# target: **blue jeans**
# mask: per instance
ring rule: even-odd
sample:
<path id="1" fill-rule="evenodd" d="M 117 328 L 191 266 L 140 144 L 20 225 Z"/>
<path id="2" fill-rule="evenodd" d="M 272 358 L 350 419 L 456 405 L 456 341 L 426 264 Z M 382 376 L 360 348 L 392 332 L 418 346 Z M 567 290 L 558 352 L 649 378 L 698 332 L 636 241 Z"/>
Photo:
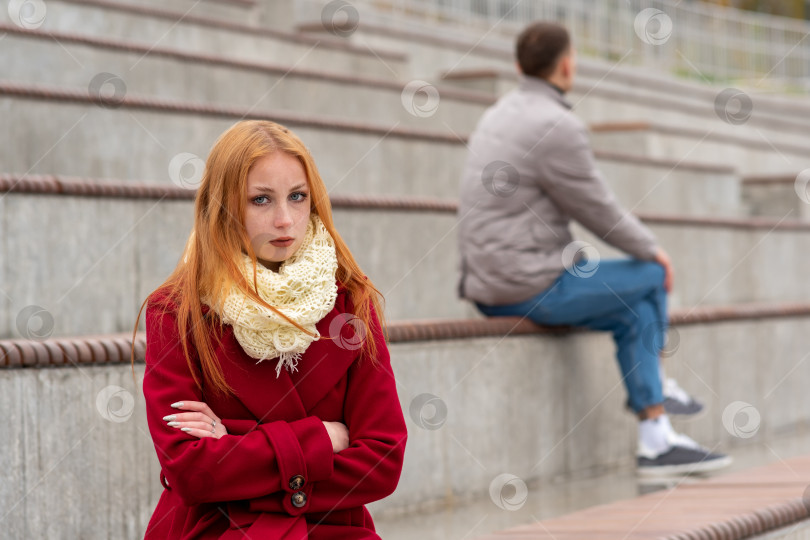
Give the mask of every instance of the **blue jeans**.
<path id="1" fill-rule="evenodd" d="M 657 263 L 630 259 L 602 260 L 593 273 L 580 277 L 565 270 L 549 288 L 530 299 L 516 304 L 492 306 L 476 303 L 477 308 L 486 316 L 522 316 L 542 325 L 570 325 L 611 332 L 617 347 L 617 357 L 629 398 L 628 405 L 636 412 L 663 402 L 659 354 L 665 343 L 668 322 L 667 311 L 667 296 L 664 286 L 664 268 Z"/>

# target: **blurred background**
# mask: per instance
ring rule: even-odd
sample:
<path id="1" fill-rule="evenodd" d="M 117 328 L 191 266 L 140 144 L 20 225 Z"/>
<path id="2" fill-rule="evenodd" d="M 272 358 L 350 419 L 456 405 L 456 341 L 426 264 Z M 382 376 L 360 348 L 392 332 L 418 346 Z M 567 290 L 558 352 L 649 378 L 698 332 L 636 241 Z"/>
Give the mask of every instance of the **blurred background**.
<path id="1" fill-rule="evenodd" d="M 383 538 L 471 538 L 672 487 L 642 485 L 634 478 L 636 422 L 624 409 L 624 396 L 609 334 L 590 332 L 549 333 L 533 327 L 488 321 L 456 295 L 456 201 L 467 138 L 485 109 L 518 84 L 513 54 L 515 36 L 528 22 L 543 18 L 567 25 L 578 53 L 578 75 L 570 99 L 578 116 L 590 126 L 598 165 L 624 206 L 650 226 L 674 260 L 676 275 L 665 364 L 668 374 L 707 404 L 705 412 L 675 428 L 734 456 L 736 473 L 807 454 L 810 384 L 810 190 L 810 99 L 810 1 L 463 0 L 10 0 L 0 2 L 0 407 L 4 426 L 0 441 L 0 535 L 4 538 L 140 538 L 163 488 L 143 409 L 143 319 L 136 343 L 135 377 L 129 366 L 132 331 L 142 302 L 174 269 L 190 231 L 194 196 L 209 149 L 219 134 L 242 118 L 270 119 L 291 127 L 308 145 L 331 193 L 337 227 L 367 274 L 385 295 L 393 363 L 410 435 L 398 492 L 370 507 Z M 575 229 L 597 260 L 620 255 L 580 228 Z M 797 472 L 789 500 L 800 499 L 810 479 Z"/>

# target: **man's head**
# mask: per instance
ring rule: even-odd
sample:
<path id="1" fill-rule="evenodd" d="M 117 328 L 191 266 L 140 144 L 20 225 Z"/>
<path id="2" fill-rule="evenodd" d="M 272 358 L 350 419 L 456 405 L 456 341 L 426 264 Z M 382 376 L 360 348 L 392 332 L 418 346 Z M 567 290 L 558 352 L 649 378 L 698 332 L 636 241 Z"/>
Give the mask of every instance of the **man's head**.
<path id="1" fill-rule="evenodd" d="M 535 22 L 522 31 L 517 40 L 516 49 L 517 62 L 522 74 L 546 80 L 567 92 L 572 88 L 575 69 L 575 62 L 573 49 L 568 31 L 561 25 L 549 22 Z"/>

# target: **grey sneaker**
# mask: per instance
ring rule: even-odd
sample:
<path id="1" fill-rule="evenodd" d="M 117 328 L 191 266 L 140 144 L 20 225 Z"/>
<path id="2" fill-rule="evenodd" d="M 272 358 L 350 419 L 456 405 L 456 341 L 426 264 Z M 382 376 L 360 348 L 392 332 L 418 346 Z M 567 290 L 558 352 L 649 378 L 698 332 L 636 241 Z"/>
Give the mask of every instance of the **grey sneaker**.
<path id="1" fill-rule="evenodd" d="M 675 379 L 668 378 L 663 381 L 662 388 L 664 399 L 663 406 L 666 413 L 670 415 L 695 415 L 703 410 L 704 405 L 695 399 L 679 386 Z"/>
<path id="2" fill-rule="evenodd" d="M 671 446 L 667 451 L 656 455 L 640 443 L 637 458 L 637 473 L 642 476 L 664 476 L 685 475 L 697 473 L 703 473 L 720 469 L 729 466 L 733 461 L 731 457 L 723 454 L 713 453 L 699 445 L 689 437 L 681 434 L 674 434 L 670 440 Z"/>

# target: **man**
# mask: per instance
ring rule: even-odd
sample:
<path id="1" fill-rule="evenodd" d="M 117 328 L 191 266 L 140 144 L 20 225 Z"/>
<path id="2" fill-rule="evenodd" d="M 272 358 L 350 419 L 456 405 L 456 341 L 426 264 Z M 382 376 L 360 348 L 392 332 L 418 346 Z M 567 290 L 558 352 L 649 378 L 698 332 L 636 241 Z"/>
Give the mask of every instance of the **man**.
<path id="1" fill-rule="evenodd" d="M 524 29 L 517 41 L 517 62 L 522 75 L 520 85 L 486 111 L 471 138 L 461 187 L 459 241 L 461 259 L 460 296 L 474 301 L 478 309 L 487 316 L 522 316 L 544 325 L 572 325 L 613 332 L 618 360 L 629 398 L 628 405 L 639 417 L 638 470 L 640 474 L 676 474 L 712 470 L 728 465 L 732 458 L 710 452 L 672 429 L 664 404 L 672 405 L 670 412 L 693 413 L 702 408 L 671 381 L 669 400 L 663 394 L 659 357 L 667 331 L 667 294 L 674 280 L 670 259 L 647 228 L 620 207 L 595 166 L 586 127 L 572 113 L 563 95 L 572 88 L 576 62 L 568 31 L 557 24 L 539 22 Z M 628 259 L 583 262 L 580 243 L 574 242 L 568 226 L 572 218 L 608 243 L 633 257 Z"/>

